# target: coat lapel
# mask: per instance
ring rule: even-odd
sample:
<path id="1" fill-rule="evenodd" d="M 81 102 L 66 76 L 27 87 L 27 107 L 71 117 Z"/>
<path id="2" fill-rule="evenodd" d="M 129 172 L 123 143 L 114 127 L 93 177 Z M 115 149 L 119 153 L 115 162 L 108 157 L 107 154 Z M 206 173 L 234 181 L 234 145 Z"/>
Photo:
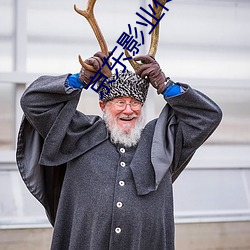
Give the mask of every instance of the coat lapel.
<path id="1" fill-rule="evenodd" d="M 176 119 L 172 112 L 169 111 L 169 107 L 167 104 L 162 111 L 158 119 L 152 121 L 148 123 L 142 133 L 141 138 L 134 156 L 132 161 L 130 167 L 132 171 L 138 195 L 144 195 L 157 190 L 158 186 L 165 175 L 170 168 L 173 160 L 174 150 L 174 126 L 172 126 L 176 124 Z"/>

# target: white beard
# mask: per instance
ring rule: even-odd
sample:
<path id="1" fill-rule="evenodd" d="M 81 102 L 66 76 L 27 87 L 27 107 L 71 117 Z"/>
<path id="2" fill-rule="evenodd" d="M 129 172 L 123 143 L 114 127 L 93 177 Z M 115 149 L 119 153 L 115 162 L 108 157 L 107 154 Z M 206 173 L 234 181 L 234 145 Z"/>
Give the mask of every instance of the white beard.
<path id="1" fill-rule="evenodd" d="M 126 147 L 130 147 L 135 146 L 138 144 L 141 134 L 142 130 L 144 126 L 144 121 L 142 113 L 141 114 L 135 124 L 135 127 L 133 128 L 128 132 L 122 131 L 122 130 L 117 124 L 116 116 L 115 118 L 112 117 L 108 111 L 104 111 L 103 118 L 106 124 L 107 128 L 110 133 L 110 136 L 111 142 L 121 144 Z"/>

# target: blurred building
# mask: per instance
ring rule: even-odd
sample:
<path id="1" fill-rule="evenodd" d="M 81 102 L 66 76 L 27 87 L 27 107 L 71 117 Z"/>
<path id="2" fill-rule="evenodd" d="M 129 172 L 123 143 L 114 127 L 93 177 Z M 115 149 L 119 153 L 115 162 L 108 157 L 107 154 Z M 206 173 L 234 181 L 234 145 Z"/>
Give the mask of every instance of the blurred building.
<path id="1" fill-rule="evenodd" d="M 195 249 L 250 249 L 250 27 L 250 2 L 246 0 L 174 0 L 166 5 L 169 9 L 160 23 L 161 27 L 159 47 L 156 57 L 165 73 L 175 81 L 184 82 L 204 92 L 219 104 L 224 114 L 223 121 L 217 130 L 205 144 L 198 150 L 196 155 L 174 185 L 175 198 L 176 250 Z M 15 152 L 16 138 L 22 115 L 19 103 L 20 97 L 26 87 L 39 76 L 44 74 L 57 75 L 68 73 L 76 73 L 81 69 L 77 57 L 79 53 L 85 59 L 100 49 L 93 33 L 85 19 L 73 11 L 73 4 L 84 9 L 87 0 L 53 0 L 0 0 L 0 6 L 0 178 L 0 249 L 24 249 L 48 249 L 52 230 L 41 206 L 29 193 L 21 179 L 15 161 Z M 110 50 L 117 46 L 116 42 L 124 30 L 128 34 L 128 24 L 135 28 L 138 17 L 135 13 L 140 11 L 140 5 L 146 8 L 150 1 L 105 0 L 97 1 L 95 13 Z M 78 109 L 88 114 L 101 114 L 97 104 L 98 96 L 93 90 L 85 90 L 82 95 Z M 147 120 L 157 117 L 165 102 L 151 88 L 146 105 Z M 145 36 L 145 45 L 141 46 L 140 54 L 146 54 L 149 47 L 150 37 L 148 33 L 149 29 L 141 26 Z"/>

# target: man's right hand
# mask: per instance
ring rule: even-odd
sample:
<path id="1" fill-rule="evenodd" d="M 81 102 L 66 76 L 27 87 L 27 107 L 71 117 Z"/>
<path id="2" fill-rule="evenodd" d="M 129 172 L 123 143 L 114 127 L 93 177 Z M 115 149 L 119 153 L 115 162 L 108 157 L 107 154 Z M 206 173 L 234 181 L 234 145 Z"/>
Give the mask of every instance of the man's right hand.
<path id="1" fill-rule="evenodd" d="M 91 65 L 94 69 L 94 71 L 90 71 L 85 69 L 82 67 L 80 72 L 79 74 L 79 78 L 81 82 L 83 82 L 84 85 L 88 85 L 92 78 L 90 77 L 94 77 L 96 73 L 102 66 L 104 62 L 104 57 L 106 57 L 103 52 L 98 52 L 94 54 L 94 56 L 89 58 L 84 61 L 86 64 Z M 103 67 L 103 68 L 108 67 L 106 64 Z"/>

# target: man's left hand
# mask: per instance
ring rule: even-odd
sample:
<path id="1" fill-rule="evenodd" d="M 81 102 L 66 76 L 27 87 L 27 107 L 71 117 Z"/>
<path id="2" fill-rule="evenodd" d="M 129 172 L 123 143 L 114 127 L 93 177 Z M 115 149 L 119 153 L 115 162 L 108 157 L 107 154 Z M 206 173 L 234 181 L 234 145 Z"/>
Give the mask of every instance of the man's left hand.
<path id="1" fill-rule="evenodd" d="M 140 77 L 144 79 L 147 77 L 152 85 L 153 87 L 157 89 L 157 93 L 160 94 L 164 92 L 166 88 L 166 85 L 164 84 L 166 80 L 165 74 L 162 71 L 159 64 L 158 63 L 154 58 L 148 55 L 144 56 L 138 56 L 133 59 L 136 61 L 140 61 L 143 63 L 139 69 L 136 72 Z"/>

